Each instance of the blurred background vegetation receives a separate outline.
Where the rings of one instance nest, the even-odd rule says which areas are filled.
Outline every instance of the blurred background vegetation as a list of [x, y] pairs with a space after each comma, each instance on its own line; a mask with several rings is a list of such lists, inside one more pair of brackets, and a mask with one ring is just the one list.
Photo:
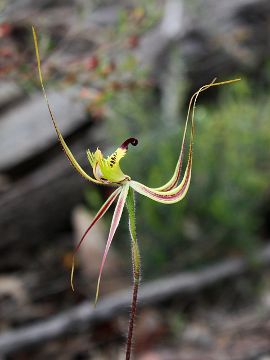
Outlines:
[[[178, 157], [189, 99], [198, 88], [217, 77], [218, 81], [241, 78], [239, 83], [211, 89], [200, 95], [196, 108], [193, 174], [189, 192], [182, 202], [167, 207], [137, 195], [137, 224], [143, 264], [143, 282], [180, 272], [200, 271], [210, 265], [240, 256], [245, 257], [254, 271], [260, 269], [254, 255], [268, 245], [270, 232], [270, 151], [269, 101], [270, 89], [270, 6], [268, 0], [194, 0], [190, 1], [164, 0], [115, 1], [105, 0], [37, 0], [0, 1], [0, 222], [1, 242], [0, 311], [4, 314], [0, 329], [5, 330], [42, 320], [93, 296], [99, 261], [110, 223], [111, 215], [104, 217], [105, 227], [98, 228], [90, 234], [78, 257], [76, 279], [79, 291], [71, 295], [68, 280], [74, 246], [110, 191], [84, 182], [72, 169], [60, 150], [44, 104], [37, 75], [31, 25], [35, 25], [39, 36], [42, 65], [51, 104], [69, 145], [84, 168], [91, 171], [84, 151], [88, 148], [94, 151], [97, 146], [108, 155], [128, 137], [138, 137], [139, 145], [131, 149], [122, 161], [122, 169], [134, 179], [151, 186], [159, 186], [171, 177]], [[102, 291], [109, 292], [129, 285], [130, 257], [127, 217], [125, 213], [112, 245]], [[174, 342], [176, 348], [188, 321], [184, 314], [189, 300], [181, 307], [178, 297], [153, 317], [150, 310], [150, 320], [163, 318], [158, 327], [161, 344]], [[77, 345], [70, 340], [70, 359], [100, 359], [103, 345], [123, 338], [121, 321], [114, 321], [89, 337], [77, 339], [80, 344], [91, 344], [93, 351], [80, 358]], [[212, 305], [212, 298], [232, 298], [232, 309], [236, 298], [251, 300], [263, 282], [262, 291], [269, 291], [270, 283], [249, 274], [239, 292], [234, 297], [231, 285], [217, 287], [217, 293], [207, 293], [207, 304]], [[58, 344], [51, 354], [45, 346], [33, 353], [36, 358], [66, 358], [66, 344]], [[143, 334], [137, 348], [148, 349]], [[13, 359], [29, 358], [23, 352]], [[110, 334], [107, 340], [103, 335], [107, 330]], [[82, 205], [86, 215], [77, 209]], [[168, 329], [164, 333], [164, 318]], [[112, 354], [104, 358], [118, 358]], [[95, 248], [98, 239], [100, 249]], [[240, 360], [252, 359], [244, 356]]]

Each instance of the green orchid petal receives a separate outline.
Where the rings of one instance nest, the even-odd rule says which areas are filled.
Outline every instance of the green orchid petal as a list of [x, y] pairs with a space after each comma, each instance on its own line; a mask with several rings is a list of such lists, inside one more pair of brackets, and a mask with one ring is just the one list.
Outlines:
[[81, 239], [75, 249], [74, 252], [72, 260], [72, 266], [70, 280], [71, 287], [74, 292], [74, 286], [73, 281], [75, 265], [75, 256], [87, 235], [88, 233], [98, 220], [102, 218], [114, 201], [120, 193], [121, 192], [121, 188], [117, 188], [108, 198], [97, 213], [89, 226], [84, 233]]
[[97, 284], [95, 302], [95, 306], [96, 304], [98, 299], [100, 284], [101, 277], [104, 266], [110, 246], [120, 221], [127, 196], [129, 189], [129, 182], [121, 187], [122, 189], [117, 202], [112, 220], [108, 238], [104, 253], [101, 264]]
[[37, 61], [38, 70], [40, 83], [42, 88], [42, 90], [50, 116], [57, 134], [59, 140], [68, 159], [73, 166], [81, 176], [88, 180], [98, 184], [101, 184], [102, 182], [89, 176], [81, 167], [75, 158], [64, 140], [60, 131], [58, 127], [54, 116], [50, 106], [45, 88], [42, 75], [40, 58], [39, 51], [37, 36], [34, 28], [32, 25], [32, 30], [33, 34], [35, 49]]

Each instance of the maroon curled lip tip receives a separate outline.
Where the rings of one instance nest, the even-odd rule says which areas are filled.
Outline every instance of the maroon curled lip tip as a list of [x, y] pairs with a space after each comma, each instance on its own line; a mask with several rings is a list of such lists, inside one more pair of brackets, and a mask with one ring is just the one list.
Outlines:
[[129, 138], [123, 142], [123, 143], [120, 147], [123, 149], [128, 149], [128, 145], [130, 144], [134, 146], [136, 146], [138, 144], [138, 140], [136, 138], [130, 137], [132, 138]]

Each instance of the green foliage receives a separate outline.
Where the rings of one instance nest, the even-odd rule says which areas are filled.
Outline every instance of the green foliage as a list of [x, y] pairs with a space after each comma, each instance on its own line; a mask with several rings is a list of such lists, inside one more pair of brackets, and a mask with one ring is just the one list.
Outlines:
[[125, 37], [127, 34], [132, 35], [139, 35], [143, 34], [147, 30], [148, 30], [157, 23], [160, 19], [162, 15], [162, 7], [158, 4], [156, 0], [140, 0], [136, 2], [136, 6], [132, 10], [128, 9], [124, 9], [119, 12], [117, 26], [115, 30], [118, 36], [124, 35]]
[[[270, 132], [269, 121], [270, 105], [267, 101], [267, 96], [253, 96], [248, 85], [243, 80], [241, 84], [224, 87], [219, 102], [212, 105], [198, 105], [196, 112], [196, 131], [192, 182], [187, 197], [180, 203], [170, 206], [154, 203], [150, 200], [137, 195], [137, 222], [139, 238], [141, 245], [145, 277], [151, 277], [160, 273], [177, 270], [184, 267], [195, 267], [207, 262], [232, 254], [244, 253], [250, 256], [259, 242], [259, 231], [262, 220], [261, 208], [269, 182], [270, 166], [270, 156], [269, 152]], [[112, 98], [111, 106], [114, 110], [108, 120], [110, 138], [120, 143], [129, 136], [138, 136], [140, 141], [136, 149], [131, 148], [128, 155], [123, 161], [123, 170], [133, 178], [151, 186], [159, 186], [171, 177], [180, 148], [182, 133], [178, 127], [169, 127], [165, 129], [161, 123], [158, 109], [154, 106], [153, 95], [148, 92], [139, 92]], [[126, 240], [127, 235], [125, 226], [120, 245]]]

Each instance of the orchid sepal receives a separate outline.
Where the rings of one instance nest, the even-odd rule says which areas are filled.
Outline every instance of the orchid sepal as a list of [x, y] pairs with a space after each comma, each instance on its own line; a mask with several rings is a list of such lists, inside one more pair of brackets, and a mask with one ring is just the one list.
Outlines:
[[109, 233], [108, 238], [105, 249], [100, 268], [99, 273], [96, 290], [95, 303], [95, 307], [96, 305], [98, 300], [100, 284], [102, 273], [107, 256], [110, 247], [115, 233], [118, 227], [122, 214], [124, 206], [126, 202], [127, 195], [129, 190], [129, 183], [127, 183], [122, 186], [121, 190], [115, 209], [113, 216]]
[[73, 291], [74, 291], [74, 281], [73, 283], [75, 264], [75, 256], [78, 251], [80, 248], [87, 235], [92, 228], [104, 215], [110, 207], [120, 193], [121, 192], [121, 188], [117, 188], [107, 199], [101, 207], [93, 219], [91, 223], [85, 231], [83, 235], [77, 245], [73, 253], [72, 261], [72, 265], [70, 279], [70, 284]]
[[63, 137], [58, 127], [52, 110], [48, 99], [43, 80], [43, 77], [41, 69], [41, 64], [39, 52], [38, 42], [36, 32], [34, 27], [32, 25], [32, 30], [34, 42], [37, 61], [38, 70], [39, 78], [44, 98], [51, 118], [52, 122], [57, 134], [59, 140], [61, 144], [65, 154], [69, 160], [72, 165], [79, 174], [89, 181], [99, 184], [103, 183], [102, 182], [96, 179], [95, 179], [86, 173], [79, 164], [73, 155], [71, 151], [63, 138]]
[[[154, 188], [152, 190], [161, 191], [167, 191], [172, 189], [176, 187], [181, 175], [182, 166], [184, 154], [184, 150], [188, 125], [191, 117], [191, 132], [194, 131], [194, 116], [197, 99], [200, 93], [210, 88], [210, 87], [224, 85], [236, 82], [242, 80], [239, 78], [231, 80], [226, 81], [218, 82], [217, 83], [215, 78], [211, 83], [204, 85], [195, 92], [192, 96], [189, 103], [185, 124], [182, 141], [180, 152], [178, 159], [172, 178], [166, 183], [162, 186]], [[191, 136], [190, 143], [192, 142], [192, 134]]]

